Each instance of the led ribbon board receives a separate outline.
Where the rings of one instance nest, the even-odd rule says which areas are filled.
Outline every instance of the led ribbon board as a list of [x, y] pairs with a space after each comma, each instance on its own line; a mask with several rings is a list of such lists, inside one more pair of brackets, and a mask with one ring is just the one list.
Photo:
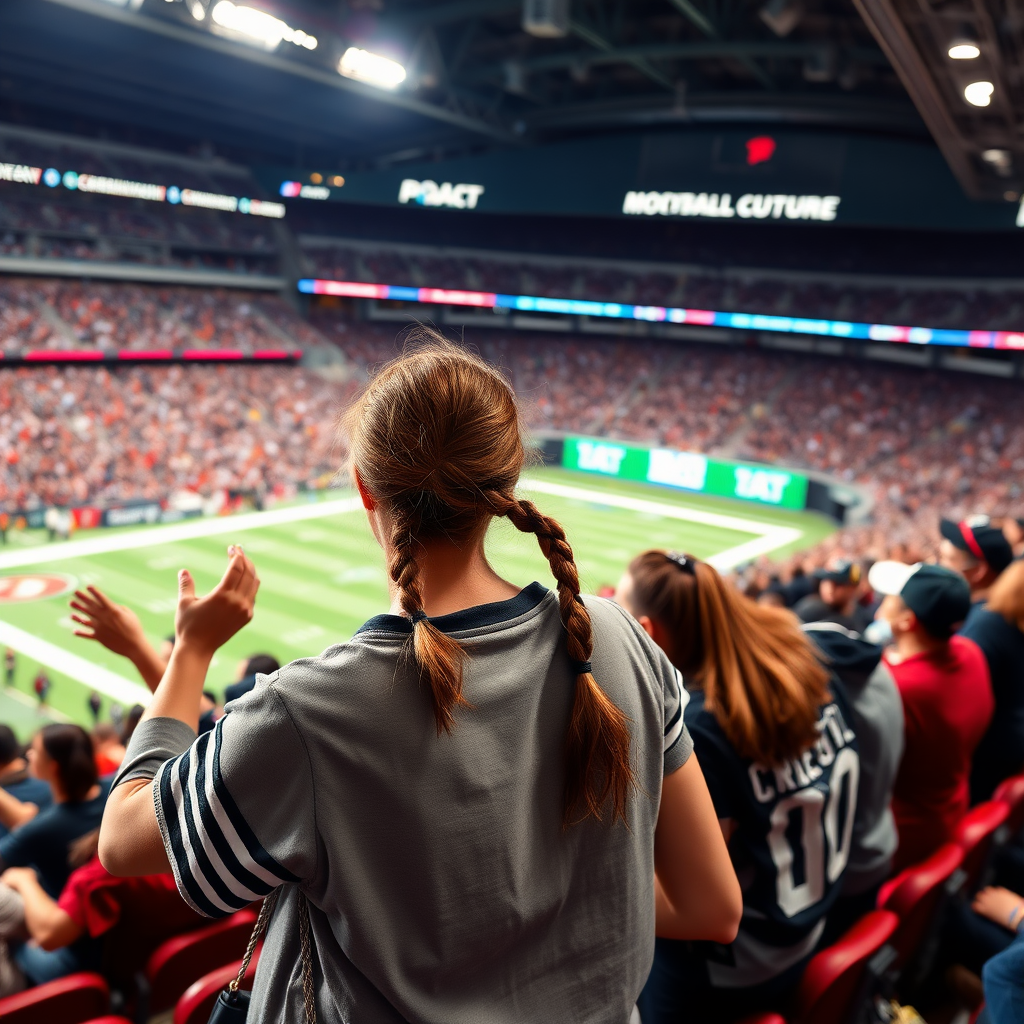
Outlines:
[[424, 288], [304, 278], [297, 283], [300, 293], [488, 308], [505, 308], [516, 311], [664, 322], [794, 334], [803, 334], [862, 340], [1001, 349], [1024, 349], [1024, 332], [968, 330], [900, 326], [754, 314], [540, 297], [433, 288]]
[[84, 173], [69, 170], [62, 173], [55, 168], [43, 168], [16, 164], [0, 163], [0, 181], [4, 181], [55, 188], [62, 184], [69, 190], [211, 209], [279, 219], [285, 217], [286, 207], [280, 203], [158, 184]]
[[702, 454], [662, 448], [644, 448], [596, 438], [566, 437], [562, 460], [564, 468], [630, 480], [659, 484], [698, 493], [735, 498], [780, 507], [803, 510], [806, 505], [808, 478], [800, 473], [772, 466], [740, 463], [710, 458]]

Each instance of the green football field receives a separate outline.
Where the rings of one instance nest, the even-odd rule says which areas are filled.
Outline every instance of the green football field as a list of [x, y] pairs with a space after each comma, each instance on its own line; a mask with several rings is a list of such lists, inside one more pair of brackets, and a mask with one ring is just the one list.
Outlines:
[[[268, 511], [155, 526], [79, 532], [72, 541], [46, 543], [44, 532], [12, 533], [9, 544], [0, 551], [0, 645], [17, 651], [15, 685], [0, 697], [0, 717], [24, 736], [52, 716], [88, 723], [87, 697], [92, 688], [103, 694], [104, 704], [144, 702], [147, 694], [130, 663], [91, 642], [73, 636], [67, 592], [40, 598], [44, 583], [52, 590], [93, 583], [115, 600], [135, 609], [154, 644], [172, 632], [178, 569], [188, 567], [201, 593], [214, 585], [225, 569], [227, 544], [240, 542], [256, 563], [262, 583], [253, 622], [216, 655], [208, 683], [215, 692], [234, 680], [238, 661], [254, 653], [271, 653], [283, 663], [348, 639], [367, 618], [387, 609], [389, 603], [383, 560], [355, 497], [347, 492], [333, 492], [311, 501]], [[522, 488], [544, 511], [562, 521], [575, 551], [585, 592], [615, 583], [629, 559], [649, 546], [687, 550], [727, 570], [765, 552], [778, 556], [815, 543], [836, 528], [830, 521], [813, 513], [793, 512], [554, 469], [534, 470]], [[535, 580], [552, 586], [551, 576], [534, 538], [520, 534], [505, 520], [494, 523], [488, 538], [489, 558], [500, 573], [521, 586]], [[35, 708], [31, 682], [42, 665], [53, 682], [48, 712]], [[65, 578], [46, 581], [47, 574]]]

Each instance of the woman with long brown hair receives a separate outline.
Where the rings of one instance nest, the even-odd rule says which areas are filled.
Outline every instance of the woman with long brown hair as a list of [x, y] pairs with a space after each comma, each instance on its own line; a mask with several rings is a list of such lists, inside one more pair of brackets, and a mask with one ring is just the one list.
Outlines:
[[640, 1003], [644, 1024], [665, 1024], [679, 1020], [724, 1022], [752, 1011], [782, 1005], [823, 933], [826, 914], [838, 896], [851, 845], [860, 762], [845, 703], [794, 616], [783, 609], [755, 604], [722, 579], [712, 566], [686, 554], [651, 550], [632, 560], [615, 596], [671, 659], [692, 692], [684, 713], [744, 895], [744, 912], [738, 935], [730, 945], [679, 943], [659, 932], [654, 967]]
[[[353, 477], [391, 578], [392, 609], [367, 621], [352, 640], [258, 678], [255, 689], [230, 705], [212, 733], [194, 737], [203, 682], [212, 653], [251, 618], [258, 583], [252, 563], [235, 547], [222, 584], [201, 599], [183, 571], [174, 650], [164, 677], [131, 742], [101, 833], [100, 858], [113, 873], [175, 872], [181, 893], [198, 910], [213, 917], [279, 890], [258, 968], [249, 1021], [295, 1022], [303, 1018], [300, 934], [308, 934], [315, 968], [311, 996], [321, 1021], [460, 1024], [551, 1020], [626, 1024], [652, 962], [655, 924], [654, 868], [662, 884], [657, 926], [680, 939], [732, 940], [741, 910], [739, 890], [681, 715], [686, 696], [670, 663], [632, 619], [612, 602], [581, 597], [572, 550], [560, 525], [514, 491], [525, 457], [514, 394], [500, 375], [475, 357], [437, 341], [382, 368], [347, 419]], [[485, 558], [484, 536], [496, 516], [537, 539], [557, 584], [557, 595], [536, 583], [521, 589], [498, 576]]]

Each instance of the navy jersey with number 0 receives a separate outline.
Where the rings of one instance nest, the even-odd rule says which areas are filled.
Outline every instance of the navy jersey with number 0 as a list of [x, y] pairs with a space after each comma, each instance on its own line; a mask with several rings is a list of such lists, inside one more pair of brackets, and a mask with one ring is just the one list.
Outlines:
[[738, 939], [728, 947], [701, 944], [711, 984], [718, 987], [747, 986], [769, 981], [811, 954], [824, 927], [826, 913], [838, 897], [851, 846], [860, 765], [856, 740], [839, 682], [830, 683], [832, 699], [820, 709], [817, 743], [800, 756], [773, 768], [738, 756], [712, 715], [705, 710], [703, 692], [694, 692], [684, 715], [719, 818], [731, 819], [737, 826], [728, 846], [743, 891], [744, 911]]

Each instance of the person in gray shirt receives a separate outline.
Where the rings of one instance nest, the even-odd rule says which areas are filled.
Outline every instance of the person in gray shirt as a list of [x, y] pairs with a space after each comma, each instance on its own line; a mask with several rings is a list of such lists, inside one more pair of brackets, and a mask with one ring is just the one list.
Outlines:
[[[581, 596], [571, 549], [559, 524], [513, 493], [525, 458], [513, 394], [500, 374], [460, 350], [437, 344], [392, 362], [374, 380], [348, 420], [354, 475], [373, 531], [388, 558], [393, 600], [390, 612], [370, 619], [352, 640], [258, 678], [254, 690], [230, 705], [213, 731], [195, 739], [199, 698], [212, 653], [251, 618], [259, 580], [244, 552], [232, 546], [226, 576], [210, 595], [197, 599], [190, 575], [181, 573], [176, 642], [168, 669], [127, 752], [100, 836], [100, 860], [116, 875], [172, 869], [184, 899], [205, 915], [221, 916], [281, 888], [257, 971], [248, 1020], [257, 1024], [303, 1020], [299, 925], [303, 894], [308, 901], [318, 1019], [375, 1024], [476, 1024], [550, 1020], [627, 1024], [652, 962], [655, 932], [674, 938], [731, 942], [742, 910], [739, 889], [682, 714], [687, 699], [677, 671], [637, 624], [614, 603]], [[521, 590], [500, 578], [486, 561], [482, 541], [494, 515], [537, 537], [557, 582], [557, 594], [535, 583]]]

